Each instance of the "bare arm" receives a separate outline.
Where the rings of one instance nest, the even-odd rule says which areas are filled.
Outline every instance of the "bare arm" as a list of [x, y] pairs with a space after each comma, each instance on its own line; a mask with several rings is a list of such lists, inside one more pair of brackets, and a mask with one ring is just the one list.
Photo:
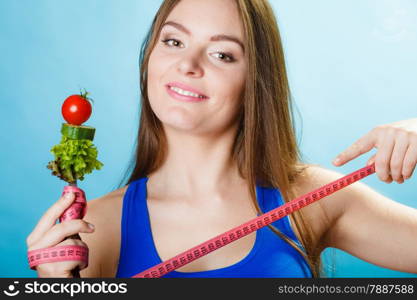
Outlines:
[[81, 277], [95, 277], [108, 278], [115, 277], [116, 273], [119, 256], [120, 242], [120, 233], [121, 205], [125, 188], [121, 188], [106, 195], [88, 202], [87, 214], [84, 218], [95, 225], [95, 232], [92, 234], [80, 234], [82, 240], [89, 245], [89, 263], [88, 267], [80, 271]]
[[363, 260], [385, 268], [404, 272], [417, 273], [417, 209], [415, 209], [394, 201], [373, 190], [373, 189], [361, 182], [357, 182], [350, 187], [338, 192], [338, 200], [343, 206], [343, 212], [329, 231], [328, 242], [328, 246], [340, 249], [349, 253]]
[[[382, 267], [403, 272], [417, 273], [417, 218], [417, 209], [402, 204], [394, 201], [377, 192], [362, 182], [357, 182], [319, 200], [330, 221], [327, 228], [320, 231], [324, 234], [321, 239], [324, 243], [324, 248], [331, 247], [343, 250], [363, 260]], [[314, 188], [327, 184], [344, 176], [344, 174], [313, 165], [309, 181], [314, 182]]]

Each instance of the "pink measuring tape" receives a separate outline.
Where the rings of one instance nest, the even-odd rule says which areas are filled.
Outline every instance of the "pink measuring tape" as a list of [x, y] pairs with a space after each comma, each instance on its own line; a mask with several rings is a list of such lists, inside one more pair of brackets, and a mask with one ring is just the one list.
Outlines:
[[243, 224], [213, 238], [186, 251], [172, 258], [146, 270], [133, 276], [135, 278], [158, 278], [205, 255], [226, 245], [276, 221], [295, 211], [339, 190], [375, 172], [375, 166], [374, 163], [366, 167], [362, 168], [339, 179], [295, 199], [290, 201], [283, 205], [257, 217]]
[[[131, 277], [134, 278], [158, 278], [187, 264], [201, 257], [249, 234], [274, 222], [292, 213], [345, 187], [365, 177], [375, 173], [375, 163], [360, 169], [345, 176], [297, 198], [230, 230], [179, 254], [176, 256], [150, 268]], [[88, 248], [77, 246], [62, 246], [35, 250], [29, 253], [29, 261], [31, 268], [42, 263], [55, 261], [68, 260], [77, 260], [88, 261]], [[67, 213], [67, 219], [78, 215], [75, 213]], [[84, 211], [85, 215], [85, 209], [79, 206], [75, 211]], [[84, 192], [76, 187], [83, 196], [85, 201]], [[51, 253], [55, 253], [55, 257], [51, 257]], [[44, 257], [47, 253], [49, 257]], [[78, 247], [77, 249], [72, 247]], [[72, 249], [73, 251], [69, 254]]]

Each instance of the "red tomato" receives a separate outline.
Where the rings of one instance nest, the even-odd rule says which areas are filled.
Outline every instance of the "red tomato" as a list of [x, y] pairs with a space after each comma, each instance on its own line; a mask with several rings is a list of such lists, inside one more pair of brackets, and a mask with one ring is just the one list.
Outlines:
[[62, 114], [67, 123], [80, 126], [80, 125], [88, 120], [91, 115], [92, 107], [90, 102], [87, 97], [87, 92], [80, 95], [72, 95], [67, 98], [64, 102], [62, 106]]

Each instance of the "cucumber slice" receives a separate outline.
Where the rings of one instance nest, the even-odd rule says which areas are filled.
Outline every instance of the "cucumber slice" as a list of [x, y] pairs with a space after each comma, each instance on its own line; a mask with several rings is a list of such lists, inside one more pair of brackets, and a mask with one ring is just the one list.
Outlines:
[[68, 138], [76, 140], [84, 139], [91, 140], [91, 141], [94, 139], [95, 129], [94, 127], [86, 126], [79, 126], [66, 123], [63, 123], [61, 129], [61, 133]]

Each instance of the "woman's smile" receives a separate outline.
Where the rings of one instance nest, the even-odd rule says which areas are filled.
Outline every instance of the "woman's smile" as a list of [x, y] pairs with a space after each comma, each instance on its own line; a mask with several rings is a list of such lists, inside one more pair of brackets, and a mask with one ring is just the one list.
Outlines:
[[206, 98], [197, 94], [182, 90], [182, 89], [175, 87], [171, 87], [167, 85], [166, 84], [166, 89], [168, 94], [173, 98], [177, 100], [188, 102], [201, 102], [206, 100], [209, 98]]

